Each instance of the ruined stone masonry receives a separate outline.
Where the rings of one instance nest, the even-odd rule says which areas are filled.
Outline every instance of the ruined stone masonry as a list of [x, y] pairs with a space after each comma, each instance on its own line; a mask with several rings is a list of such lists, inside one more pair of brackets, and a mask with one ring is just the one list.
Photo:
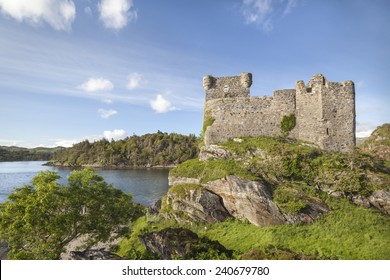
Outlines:
[[253, 136], [281, 136], [281, 121], [284, 116], [295, 115], [296, 125], [289, 133], [289, 137], [314, 143], [324, 150], [331, 151], [351, 152], [355, 146], [355, 93], [353, 81], [337, 82], [330, 82], [321, 74], [315, 74], [306, 85], [301, 81], [296, 82], [295, 89], [275, 90], [272, 96], [250, 97], [250, 87], [252, 83], [252, 73], [242, 73], [238, 76], [228, 77], [222, 77], [204, 76], [203, 81], [203, 86], [206, 92], [204, 126], [204, 139], [207, 146], [232, 139], [236, 137]]

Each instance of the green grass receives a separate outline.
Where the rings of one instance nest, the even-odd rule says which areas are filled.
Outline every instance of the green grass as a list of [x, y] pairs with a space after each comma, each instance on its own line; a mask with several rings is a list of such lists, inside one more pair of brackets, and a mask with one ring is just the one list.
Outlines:
[[228, 249], [233, 249], [243, 253], [258, 248], [264, 250], [271, 246], [287, 249], [299, 254], [314, 255], [321, 259], [390, 259], [390, 218], [381, 215], [374, 211], [369, 209], [365, 209], [352, 205], [346, 201], [332, 201], [332, 206], [338, 208], [319, 219], [314, 225], [289, 225], [275, 226], [260, 228], [253, 225], [236, 221], [232, 221], [210, 225], [207, 230], [198, 232], [218, 241]]
[[231, 175], [235, 175], [240, 177], [244, 179], [253, 180], [259, 179], [245, 168], [238, 162], [233, 160], [227, 160], [225, 159], [217, 160], [199, 161], [198, 159], [195, 159], [184, 162], [170, 171], [170, 176], [177, 177], [196, 178], [200, 179], [200, 183], [206, 183], [210, 181], [216, 180]]
[[297, 254], [309, 256], [314, 256], [319, 259], [349, 259], [356, 260], [361, 259], [390, 260], [390, 217], [381, 215], [376, 211], [355, 206], [344, 200], [328, 199], [327, 203], [332, 207], [333, 211], [321, 217], [314, 225], [287, 225], [264, 227], [258, 227], [249, 223], [236, 220], [229, 220], [224, 222], [212, 224], [179, 224], [172, 220], [166, 220], [160, 217], [151, 219], [141, 218], [134, 223], [132, 233], [118, 244], [118, 254], [128, 258], [143, 258], [148, 257], [137, 236], [148, 232], [161, 230], [166, 227], [185, 227], [195, 232], [201, 237], [206, 237], [212, 240], [216, 240], [228, 249], [236, 251], [236, 256], [255, 250], [269, 251], [269, 248], [276, 248], [290, 251]]

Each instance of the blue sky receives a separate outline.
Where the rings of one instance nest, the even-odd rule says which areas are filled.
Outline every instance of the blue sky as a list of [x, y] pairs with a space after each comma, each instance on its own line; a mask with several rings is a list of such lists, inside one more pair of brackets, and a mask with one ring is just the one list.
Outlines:
[[252, 95], [271, 95], [275, 89], [293, 88], [297, 80], [308, 81], [315, 73], [322, 73], [331, 81], [354, 80], [356, 89], [357, 136], [366, 136], [377, 126], [390, 120], [390, 88], [389, 84], [390, 70], [390, 1], [337, 0], [333, 1], [307, 0], [181, 0], [78, 0], [0, 0], [0, 145], [13, 145], [29, 147], [62, 145], [67, 146], [85, 139], [93, 141], [103, 137], [118, 139], [135, 134], [140, 135], [157, 131], [199, 134], [201, 129], [204, 96], [202, 77], [209, 74], [217, 76], [237, 75], [241, 72], [253, 72]]

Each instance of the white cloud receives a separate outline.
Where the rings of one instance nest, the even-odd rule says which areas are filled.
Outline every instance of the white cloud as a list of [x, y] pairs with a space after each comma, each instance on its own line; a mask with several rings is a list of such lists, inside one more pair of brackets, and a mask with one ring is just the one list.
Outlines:
[[377, 126], [374, 124], [370, 122], [357, 122], [356, 125], [356, 137], [360, 138], [365, 137], [369, 137], [374, 130], [375, 130]]
[[358, 138], [362, 138], [369, 137], [372, 133], [374, 130], [375, 129], [371, 129], [369, 130], [356, 132], [356, 137]]
[[287, 0], [287, 3], [283, 13], [283, 15], [286, 15], [290, 13], [297, 5], [298, 0]]
[[114, 86], [113, 86], [112, 82], [108, 80], [101, 77], [99, 78], [91, 78], [78, 87], [87, 92], [106, 91], [112, 90]]
[[57, 139], [54, 144], [53, 147], [59, 147], [57, 146], [66, 147], [72, 147], [72, 145], [82, 141], [75, 139]]
[[110, 118], [112, 116], [117, 114], [118, 112], [116, 110], [110, 109], [109, 110], [103, 109], [98, 109], [98, 112], [101, 118], [106, 119]]
[[88, 6], [86, 7], [85, 7], [84, 11], [86, 15], [91, 16], [92, 14], [92, 9]]
[[297, 6], [298, 0], [243, 0], [243, 9], [242, 11], [246, 21], [249, 24], [258, 24], [263, 30], [267, 32], [273, 30], [273, 22], [276, 17], [282, 17], [287, 15]]
[[365, 87], [365, 82], [362, 80], [361, 80], [356, 83], [356, 87], [359, 89]]
[[25, 141], [17, 140], [1, 139], [0, 140], [0, 145], [5, 146], [19, 146], [19, 144], [24, 142]]
[[117, 140], [122, 138], [126, 137], [126, 131], [122, 129], [115, 129], [112, 131], [104, 131], [103, 133], [103, 137], [110, 140], [111, 139]]
[[133, 4], [133, 0], [101, 0], [98, 7], [100, 14], [100, 18], [106, 28], [118, 30], [126, 26], [128, 22], [137, 19], [137, 12], [134, 10], [132, 10]]
[[0, 0], [0, 9], [3, 14], [10, 16], [20, 22], [25, 21], [33, 25], [39, 24], [42, 22], [46, 22], [56, 30], [70, 30], [73, 22], [76, 16], [76, 10], [74, 2], [71, 0], [36, 0], [32, 1], [22, 0]]
[[128, 82], [127, 87], [129, 90], [133, 90], [140, 87], [143, 80], [142, 75], [141, 75], [138, 73], [133, 73], [129, 75], [129, 79]]
[[112, 99], [111, 99], [108, 98], [103, 100], [101, 101], [107, 104], [112, 104], [113, 103]]
[[150, 105], [153, 110], [155, 110], [156, 113], [164, 113], [170, 111], [176, 110], [176, 108], [172, 106], [171, 102], [166, 99], [161, 95], [157, 95], [155, 99], [150, 101]]

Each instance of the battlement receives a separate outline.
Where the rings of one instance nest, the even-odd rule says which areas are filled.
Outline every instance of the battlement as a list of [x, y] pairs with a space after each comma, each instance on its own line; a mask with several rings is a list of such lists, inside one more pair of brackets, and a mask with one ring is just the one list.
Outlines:
[[206, 91], [206, 100], [209, 100], [219, 98], [245, 97], [249, 97], [250, 93], [250, 87], [252, 84], [252, 74], [243, 72], [239, 76], [221, 77], [214, 77], [210, 75], [203, 77], [203, 86]]
[[207, 76], [203, 78], [203, 85], [206, 91], [205, 112], [205, 118], [212, 118], [212, 124], [205, 128], [205, 145], [226, 141], [239, 136], [282, 136], [281, 125], [282, 117], [294, 114], [296, 121], [296, 125], [289, 133], [289, 137], [312, 142], [325, 150], [346, 152], [352, 151], [355, 145], [355, 89], [352, 81], [340, 82], [330, 82], [321, 74], [314, 75], [306, 85], [303, 81], [296, 81], [295, 89], [275, 90], [272, 96], [250, 97], [250, 87], [252, 83], [252, 75], [248, 73], [242, 73], [238, 76], [226, 77], [219, 77]]

